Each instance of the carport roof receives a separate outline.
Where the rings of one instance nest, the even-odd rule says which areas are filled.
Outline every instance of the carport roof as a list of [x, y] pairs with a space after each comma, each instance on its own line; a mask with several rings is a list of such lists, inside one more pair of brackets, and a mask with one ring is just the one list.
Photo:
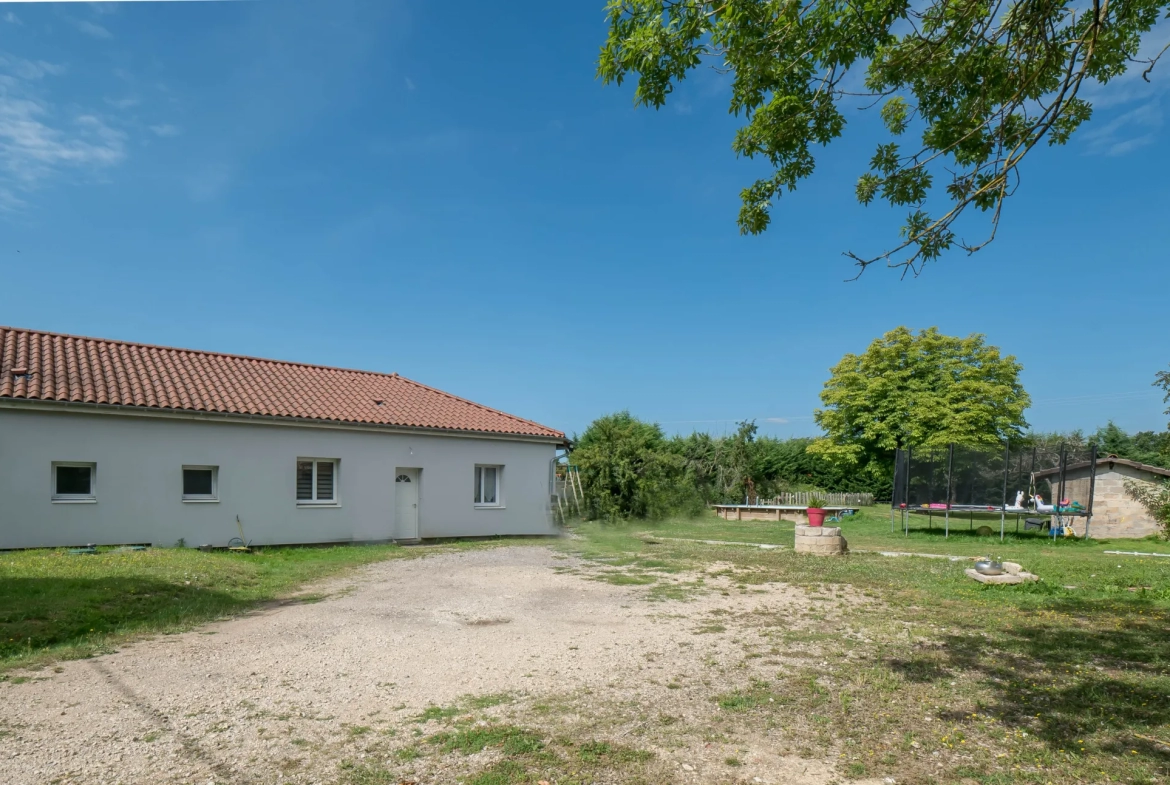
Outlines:
[[393, 373], [388, 374], [28, 330], [0, 326], [0, 399], [93, 404], [175, 411], [200, 412], [507, 435], [563, 439], [563, 432], [437, 390]]

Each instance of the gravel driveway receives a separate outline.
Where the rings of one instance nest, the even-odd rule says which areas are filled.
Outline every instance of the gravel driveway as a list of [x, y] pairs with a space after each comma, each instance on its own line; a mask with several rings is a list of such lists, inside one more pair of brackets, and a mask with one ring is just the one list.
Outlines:
[[[579, 563], [542, 546], [475, 550], [379, 563], [315, 589], [331, 595], [321, 602], [275, 606], [188, 633], [140, 642], [113, 654], [29, 673], [30, 682], [0, 684], [0, 782], [12, 785], [51, 783], [220, 783], [335, 782], [340, 759], [366, 757], [365, 740], [377, 734], [409, 733], [415, 718], [428, 707], [449, 705], [468, 695], [583, 696], [574, 709], [587, 722], [592, 705], [621, 720], [622, 707], [669, 701], [681, 716], [701, 723], [711, 696], [663, 686], [682, 674], [743, 660], [743, 642], [728, 635], [696, 634], [696, 620], [716, 608], [743, 613], [765, 604], [771, 613], [799, 601], [799, 590], [774, 585], [752, 595], [730, 596], [714, 591], [691, 602], [647, 603], [643, 588], [590, 580]], [[761, 736], [740, 776], [746, 782], [826, 784], [835, 774], [830, 764], [776, 755]], [[667, 767], [678, 766], [675, 781], [705, 781], [704, 772], [723, 758], [720, 749], [683, 748], [656, 751]]]

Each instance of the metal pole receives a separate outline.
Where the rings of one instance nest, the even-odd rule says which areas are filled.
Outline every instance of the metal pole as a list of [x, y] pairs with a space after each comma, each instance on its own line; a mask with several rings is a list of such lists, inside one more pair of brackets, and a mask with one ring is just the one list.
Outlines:
[[908, 447], [906, 451], [906, 482], [904, 483], [902, 520], [904, 536], [908, 536], [909, 520], [909, 510], [908, 506], [909, 498], [909, 485], [912, 467], [912, 448]]
[[1098, 456], [1096, 443], [1091, 446], [1090, 461], [1090, 480], [1088, 505], [1086, 515], [1086, 524], [1083, 539], [1089, 539], [1089, 533], [1093, 512], [1095, 489], [1096, 466]]
[[[1036, 460], [1037, 448], [1034, 444], [1032, 455], [1032, 459], [1029, 480], [1029, 491], [1031, 491], [1034, 483], [1035, 466]], [[1017, 522], [1017, 531], [1018, 529], [1018, 520]]]
[[933, 502], [934, 494], [935, 460], [935, 452], [931, 452], [929, 475], [928, 480], [928, 531], [932, 531], [933, 527], [933, 508], [929, 507]]
[[953, 467], [954, 443], [950, 443], [948, 450], [947, 487], [946, 501], [945, 538], [949, 540], [949, 519], [951, 508], [952, 475]]
[[1006, 504], [1008, 496], [1008, 483], [1010, 460], [1010, 443], [1005, 440], [1004, 467], [1003, 500], [1001, 506], [1001, 544], [1004, 539], [1004, 534], [1006, 511]]
[[903, 477], [903, 482], [905, 482], [904, 472], [902, 469], [902, 454], [903, 452], [901, 448], [897, 448], [895, 458], [895, 467], [894, 486], [892, 490], [892, 496], [890, 517], [891, 533], [894, 531], [894, 511], [898, 504], [898, 480], [900, 476]]
[[[1065, 482], [1067, 458], [1067, 453], [1066, 444], [1062, 442], [1060, 456], [1059, 489], [1057, 499], [1053, 500], [1056, 514], [1057, 524], [1063, 529], [1064, 524], [1061, 509], [1061, 502], [1064, 496], [1065, 490]], [[1053, 536], [1055, 540], [1055, 534]]]

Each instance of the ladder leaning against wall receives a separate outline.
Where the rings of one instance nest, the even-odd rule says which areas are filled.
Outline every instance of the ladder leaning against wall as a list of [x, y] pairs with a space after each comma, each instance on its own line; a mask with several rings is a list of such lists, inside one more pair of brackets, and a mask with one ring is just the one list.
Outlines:
[[579, 518], [582, 514], [584, 494], [578, 467], [571, 464], [560, 464], [557, 468], [555, 493], [559, 520], [563, 524], [569, 516], [576, 514]]

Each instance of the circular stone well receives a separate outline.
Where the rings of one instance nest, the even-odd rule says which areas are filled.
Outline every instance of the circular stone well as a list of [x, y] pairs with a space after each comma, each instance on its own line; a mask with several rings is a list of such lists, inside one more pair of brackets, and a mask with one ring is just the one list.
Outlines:
[[795, 551], [799, 553], [808, 553], [822, 555], [842, 555], [848, 552], [847, 543], [841, 532], [841, 527], [816, 527], [805, 525], [796, 525], [795, 530]]

